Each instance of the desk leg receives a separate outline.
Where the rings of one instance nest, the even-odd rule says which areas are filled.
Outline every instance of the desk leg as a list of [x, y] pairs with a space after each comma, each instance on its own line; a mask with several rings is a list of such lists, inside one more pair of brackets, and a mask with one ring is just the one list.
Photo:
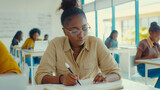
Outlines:
[[[22, 69], [22, 73], [24, 70], [25, 58], [25, 54], [22, 50], [22, 67], [21, 65]], [[24, 58], [23, 59], [23, 57], [24, 57]], [[24, 60], [24, 61], [23, 62], [23, 60]]]
[[17, 49], [15, 49], [15, 61], [17, 57]]
[[128, 77], [130, 80], [131, 76], [131, 60], [130, 55], [130, 51], [128, 51]]
[[23, 67], [23, 72], [24, 70], [25, 66], [25, 62], [26, 56], [25, 58], [26, 55], [24, 53], [24, 58]]
[[30, 56], [31, 58], [31, 82], [32, 80], [31, 84], [33, 85], [33, 80], [34, 82], [33, 78], [34, 79], [33, 75], [34, 77], [33, 72], [33, 64], [32, 55]]
[[114, 58], [115, 58], [114, 55], [114, 53], [111, 53]]
[[22, 54], [21, 56], [22, 51], [20, 49], [20, 64], [19, 62], [21, 71], [22, 69], [22, 59], [21, 61], [22, 58]]
[[148, 66], [149, 65], [145, 64], [145, 85], [147, 85], [148, 73]]
[[15, 48], [14, 50], [13, 48], [12, 55], [14, 58], [15, 61], [16, 59], [16, 54], [14, 57], [15, 52]]

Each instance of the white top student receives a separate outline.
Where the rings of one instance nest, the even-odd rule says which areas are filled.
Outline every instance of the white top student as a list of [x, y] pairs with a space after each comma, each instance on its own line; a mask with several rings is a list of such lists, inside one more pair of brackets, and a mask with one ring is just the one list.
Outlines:
[[[118, 69], [117, 64], [114, 59], [109, 52], [109, 51], [100, 39], [97, 38], [92, 36], [88, 36], [89, 24], [88, 26], [87, 20], [85, 14], [81, 9], [77, 8], [78, 4], [77, 5], [77, 0], [63, 0], [60, 9], [64, 10], [61, 17], [61, 21], [63, 28], [62, 28], [65, 35], [64, 37], [58, 37], [52, 40], [49, 45], [43, 56], [37, 71], [36, 74], [35, 79], [37, 84], [48, 84], [46, 83], [55, 84], [63, 84], [68, 86], [72, 85], [76, 85], [78, 79], [83, 79], [94, 78], [93, 83], [96, 84], [100, 82], [112, 82], [120, 79], [121, 77], [119, 67]], [[74, 74], [70, 73], [66, 66], [65, 67], [65, 63], [68, 63], [71, 69], [74, 73]], [[53, 72], [55, 72], [55, 76], [52, 75]], [[102, 73], [99, 73], [99, 69], [100, 69]]]

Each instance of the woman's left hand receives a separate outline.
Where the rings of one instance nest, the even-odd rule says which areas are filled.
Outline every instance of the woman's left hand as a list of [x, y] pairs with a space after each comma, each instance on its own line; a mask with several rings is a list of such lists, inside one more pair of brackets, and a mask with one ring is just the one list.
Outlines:
[[114, 73], [108, 74], [106, 75], [102, 73], [100, 73], [94, 78], [93, 83], [93, 84], [97, 84], [101, 82], [103, 83], [106, 82], [111, 82], [115, 81], [120, 80], [120, 76], [118, 74]]
[[93, 84], [97, 84], [101, 82], [104, 82], [102, 83], [106, 82], [106, 75], [102, 73], [100, 73], [94, 78], [93, 83]]

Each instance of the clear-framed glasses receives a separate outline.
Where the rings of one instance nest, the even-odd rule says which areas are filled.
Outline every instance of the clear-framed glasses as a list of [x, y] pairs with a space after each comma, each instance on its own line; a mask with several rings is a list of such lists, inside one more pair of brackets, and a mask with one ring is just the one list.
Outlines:
[[80, 29], [76, 27], [73, 27], [69, 29], [67, 29], [64, 27], [62, 27], [70, 33], [70, 34], [75, 36], [80, 34], [82, 30], [82, 33], [87, 34], [90, 29], [91, 28], [89, 24], [88, 24], [84, 26]]

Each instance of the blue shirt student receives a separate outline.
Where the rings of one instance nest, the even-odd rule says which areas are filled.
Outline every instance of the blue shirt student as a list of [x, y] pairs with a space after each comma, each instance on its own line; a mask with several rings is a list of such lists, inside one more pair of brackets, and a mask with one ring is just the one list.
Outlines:
[[111, 42], [112, 39], [109, 37], [108, 37], [105, 42], [105, 44], [107, 47], [108, 48], [113, 49], [114, 48], [118, 48], [118, 41], [116, 40], [115, 39], [110, 47], [107, 46], [108, 41], [109, 42]]
[[[112, 49], [118, 48], [118, 40], [117, 42], [118, 32], [115, 30], [113, 30], [108, 38], [106, 39], [105, 44], [107, 47], [107, 48]], [[114, 54], [114, 57], [117, 63], [119, 63], [119, 55], [118, 54]]]

